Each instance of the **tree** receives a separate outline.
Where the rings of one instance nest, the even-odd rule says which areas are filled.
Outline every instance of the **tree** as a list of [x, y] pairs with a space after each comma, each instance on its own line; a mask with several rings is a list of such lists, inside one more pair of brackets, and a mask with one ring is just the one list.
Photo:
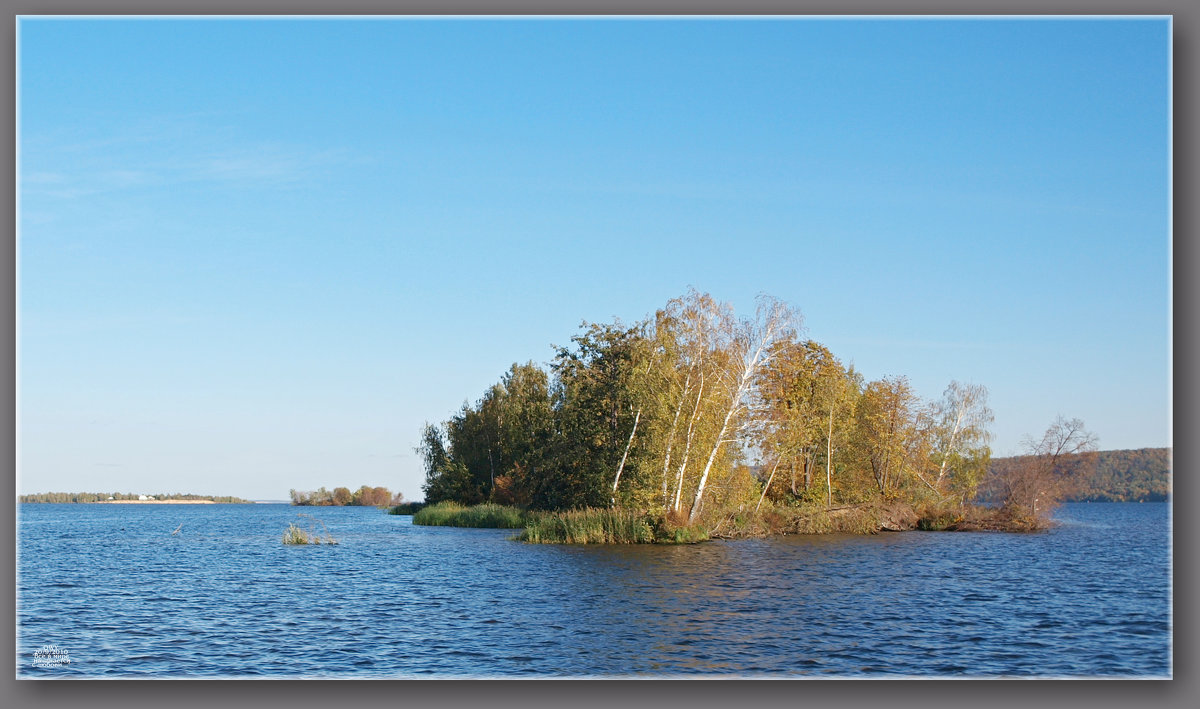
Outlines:
[[353, 499], [351, 504], [361, 506], [380, 506], [387, 505], [391, 499], [391, 493], [385, 487], [374, 487], [363, 485], [360, 489], [353, 494]]
[[823, 460], [826, 506], [832, 505], [834, 454], [841, 448], [852, 413], [857, 387], [854, 378], [828, 349], [819, 343], [809, 340], [801, 343], [779, 342], [771, 359], [763, 368], [759, 381], [758, 428], [759, 447], [766, 458], [775, 460], [763, 492], [765, 496], [779, 464], [786, 464], [791, 476], [791, 494], [798, 497], [796, 470], [798, 462], [804, 491], [809, 491], [819, 464]]
[[780, 301], [761, 295], [754, 320], [733, 321], [723, 317], [717, 320], [719, 327], [714, 331], [719, 349], [725, 350], [726, 357], [720, 358], [716, 385], [721, 392], [720, 405], [723, 410], [721, 424], [699, 481], [688, 518], [689, 524], [696, 523], [701, 511], [708, 478], [720, 450], [748, 405], [748, 398], [756, 382], [759, 369], [768, 362], [777, 343], [794, 337], [799, 324], [799, 314]]
[[880, 379], [869, 383], [858, 403], [858, 432], [864, 457], [880, 494], [886, 497], [895, 497], [901, 488], [914, 478], [928, 488], [934, 489], [931, 482], [920, 473], [928, 454], [929, 415], [914, 392], [905, 376]]
[[989, 468], [991, 434], [987, 427], [994, 419], [992, 411], [987, 406], [987, 388], [981, 385], [963, 384], [953, 380], [934, 409], [934, 450], [930, 460], [938, 466], [933, 485], [942, 496], [956, 496], [961, 503], [974, 497], [979, 483]]
[[845, 370], [837, 359], [830, 356], [829, 363], [825, 368], [821, 377], [822, 411], [827, 411], [825, 430], [826, 507], [832, 507], [833, 485], [833, 475], [835, 455], [843, 448], [850, 434], [860, 387], [860, 377], [852, 368]]
[[650, 351], [643, 322], [627, 328], [619, 322], [609, 325], [583, 323], [586, 331], [572, 338], [573, 347], [559, 347], [552, 367], [556, 378], [554, 390], [556, 426], [555, 449], [556, 475], [543, 477], [531, 495], [534, 506], [559, 508], [609, 505], [615, 494], [615, 484], [627, 467], [639, 467], [640, 461], [630, 459], [629, 454], [640, 422], [644, 393], [643, 379], [646, 359]]
[[444, 429], [427, 423], [423, 428], [421, 442], [415, 450], [423, 459], [426, 471], [426, 480], [423, 486], [426, 502], [431, 504], [446, 500], [456, 501], [466, 504], [474, 504], [483, 500], [467, 468], [461, 461], [452, 460], [446, 446], [446, 435]]
[[[426, 501], [453, 500], [467, 505], [489, 500], [541, 509], [613, 506], [669, 516], [674, 523], [712, 517], [705, 505], [725, 516], [760, 505], [767, 497], [825, 505], [864, 502], [880, 497], [923, 501], [971, 498], [990, 458], [986, 388], [952, 382], [936, 405], [920, 401], [904, 377], [885, 378], [864, 386], [862, 377], [817, 341], [797, 341], [800, 314], [777, 300], [761, 297], [754, 318], [736, 318], [731, 306], [693, 288], [641, 323], [583, 323], [568, 347], [557, 347], [548, 372], [530, 363], [513, 366], [473, 404], [467, 403], [442, 426], [425, 425], [419, 450], [426, 463]], [[758, 472], [745, 464], [750, 454], [762, 462]], [[324, 495], [313, 493], [309, 504], [321, 504]], [[789, 475], [790, 487], [776, 481]]]
[[[658, 330], [655, 335], [670, 355], [669, 359], [677, 368], [674, 376], [667, 378], [668, 383], [678, 383], [682, 377], [682, 385], [664, 387], [664, 394], [672, 400], [672, 423], [668, 434], [662, 471], [662, 485], [664, 504], [675, 514], [680, 514], [691, 452], [697, 441], [704, 438], [711, 428], [713, 391], [712, 382], [717, 378], [719, 365], [728, 355], [720, 347], [720, 332], [731, 328], [732, 310], [728, 305], [717, 303], [711, 296], [692, 289], [686, 296], [672, 300], [657, 319]], [[671, 455], [678, 436], [682, 436], [682, 449], [677, 468], [673, 473]], [[686, 413], [686, 426], [681, 428], [680, 414]]]
[[991, 482], [1003, 501], [1003, 507], [1014, 521], [1032, 528], [1044, 526], [1048, 523], [1049, 515], [1074, 488], [1092, 474], [1096, 463], [1096, 436], [1086, 430], [1082, 421], [1076, 418], [1068, 420], [1059, 415], [1039, 440], [1027, 436], [1025, 442], [1027, 454], [1005, 468], [993, 468], [995, 479]]
[[717, 383], [733, 354], [723, 333], [731, 332], [736, 325], [730, 305], [716, 302], [710, 295], [691, 289], [687, 295], [670, 300], [666, 307], [656, 313], [651, 337], [652, 353], [642, 388], [645, 430], [640, 501], [647, 507], [652, 505], [676, 516], [684, 515], [684, 490], [698, 490], [704, 473], [695, 469], [694, 451], [718, 450], [713, 465], [706, 467], [710, 476], [720, 470], [722, 475], [733, 469], [730, 447], [717, 445], [722, 407], [722, 388]]
[[527, 505], [530, 500], [529, 492], [538, 478], [551, 470], [552, 466], [549, 458], [554, 430], [554, 416], [547, 373], [531, 362], [521, 365], [513, 364], [501, 381], [504, 397], [499, 413], [498, 432], [504, 454], [490, 493], [492, 500], [501, 503]]
[[353, 496], [350, 490], [344, 487], [336, 487], [333, 492], [333, 504], [339, 506], [349, 505], [353, 500]]
[[700, 381], [695, 359], [682, 347], [681, 338], [683, 299], [671, 299], [666, 307], [656, 312], [653, 331], [654, 363], [649, 379], [655, 395], [649, 400], [653, 408], [647, 425], [653, 432], [650, 438], [661, 446], [654, 453], [661, 461], [661, 467], [657, 466], [661, 491], [660, 502], [664, 511], [671, 508], [673, 473], [671, 466], [673, 450], [680, 424], [681, 417], [695, 387]]

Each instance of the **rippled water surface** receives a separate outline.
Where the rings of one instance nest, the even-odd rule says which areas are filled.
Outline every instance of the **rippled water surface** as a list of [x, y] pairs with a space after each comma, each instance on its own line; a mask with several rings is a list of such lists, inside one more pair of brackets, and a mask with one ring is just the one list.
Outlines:
[[[21, 505], [19, 520], [17, 673], [22, 677], [445, 676], [731, 674], [817, 676], [1170, 676], [1169, 504], [1068, 504], [1057, 514], [1061, 526], [1042, 534], [892, 532], [868, 537], [826, 536], [727, 541], [687, 546], [530, 546], [509, 540], [512, 531], [420, 527], [372, 508], [308, 508], [341, 543], [335, 546], [284, 547], [280, 537], [289, 522], [308, 523], [286, 505]], [[37, 662], [54, 645], [59, 663]]]

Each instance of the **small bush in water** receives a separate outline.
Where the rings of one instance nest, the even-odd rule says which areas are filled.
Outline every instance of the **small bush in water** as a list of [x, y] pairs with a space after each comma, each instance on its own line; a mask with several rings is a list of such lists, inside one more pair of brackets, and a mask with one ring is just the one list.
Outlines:
[[307, 533], [301, 528], [290, 522], [288, 528], [283, 535], [283, 543], [293, 545], [305, 545], [310, 543], [310, 539]]
[[[289, 526], [283, 535], [283, 543], [286, 545], [295, 545], [318, 544], [322, 543], [320, 536], [314, 531], [308, 531], [289, 522]], [[306, 517], [319, 523], [324, 528], [326, 537], [324, 543], [332, 545], [338, 544], [337, 540], [333, 538], [328, 529], [322, 521], [304, 513], [300, 513], [299, 516]]]

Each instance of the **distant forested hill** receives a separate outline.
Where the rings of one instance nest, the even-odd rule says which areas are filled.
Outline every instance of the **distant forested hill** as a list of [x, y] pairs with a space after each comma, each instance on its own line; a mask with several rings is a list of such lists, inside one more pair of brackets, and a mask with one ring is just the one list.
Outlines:
[[[1170, 448], [1144, 448], [1129, 450], [1098, 451], [1095, 472], [1083, 481], [1079, 490], [1065, 498], [1065, 501], [1106, 501], [1110, 502], [1163, 501], [1170, 498], [1171, 484], [1171, 473]], [[1001, 469], [1018, 461], [1019, 457], [994, 459], [991, 464], [994, 469]], [[983, 490], [986, 498], [986, 483]]]

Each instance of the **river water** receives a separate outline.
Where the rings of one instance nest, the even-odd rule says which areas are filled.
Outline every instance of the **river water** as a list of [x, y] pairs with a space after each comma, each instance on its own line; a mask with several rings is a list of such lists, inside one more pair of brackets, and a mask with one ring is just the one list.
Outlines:
[[[1148, 504], [1069, 504], [1058, 511], [1056, 529], [1033, 534], [913, 532], [860, 536], [805, 536], [712, 542], [686, 546], [531, 546], [509, 540], [513, 531], [415, 527], [408, 516], [391, 516], [372, 508], [295, 508], [284, 505], [20, 505], [18, 523], [18, 677], [437, 677], [730, 675], [735, 676], [932, 676], [1169, 677], [1171, 673], [1170, 505]], [[314, 526], [300, 511], [320, 519], [340, 544], [296, 547], [280, 542], [288, 522]]]

